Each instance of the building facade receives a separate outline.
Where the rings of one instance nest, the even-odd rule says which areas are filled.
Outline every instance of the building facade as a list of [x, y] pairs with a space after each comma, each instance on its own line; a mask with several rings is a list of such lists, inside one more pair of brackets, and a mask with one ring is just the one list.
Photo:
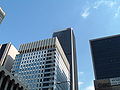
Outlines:
[[[116, 78], [120, 77], [120, 54], [119, 56], [120, 50], [120, 35], [113, 35], [115, 36], [110, 36], [96, 39], [90, 40], [91, 50], [92, 54], [93, 64], [95, 76], [95, 85], [96, 87], [96, 83], [100, 81], [98, 80], [103, 81], [110, 81], [107, 79]], [[115, 85], [114, 87], [111, 88], [113, 89], [108, 89], [106, 88], [105, 90], [120, 90], [119, 86], [118, 88], [118, 84], [117, 87], [118, 89], [115, 89]], [[103, 90], [101, 89], [95, 89], [98, 90]]]
[[16, 54], [18, 54], [18, 50], [10, 43], [5, 43], [7, 44], [0, 44], [0, 65], [2, 66], [9, 71], [11, 71], [13, 63], [15, 59]]
[[67, 28], [67, 29], [56, 32], [53, 33], [53, 37], [57, 37], [60, 43], [67, 58], [70, 65], [70, 90], [78, 90], [78, 80], [77, 65], [76, 50], [76, 46], [74, 33], [72, 28]]
[[14, 75], [16, 77], [24, 84], [28, 86], [29, 90], [70, 90], [70, 68], [69, 63], [59, 42], [57, 38], [55, 37], [56, 38], [45, 39], [47, 40], [42, 40], [25, 44], [22, 44], [19, 49], [20, 54], [17, 55], [13, 67], [12, 72]]
[[5, 16], [5, 12], [3, 11], [1, 7], [0, 8], [0, 23], [1, 23]]
[[27, 88], [19, 81], [12, 75], [11, 74], [11, 73], [6, 70], [3, 66], [0, 66], [0, 90], [27, 90]]
[[98, 79], [102, 79], [111, 78], [120, 77], [120, 54], [119, 56], [120, 50], [120, 35], [116, 35], [114, 36], [106, 37], [92, 40], [90, 41], [92, 54], [93, 62], [94, 69], [95, 73], [95, 78]]
[[94, 80], [95, 90], [120, 90], [120, 77], [118, 77], [116, 78], [103, 79], [99, 80]]

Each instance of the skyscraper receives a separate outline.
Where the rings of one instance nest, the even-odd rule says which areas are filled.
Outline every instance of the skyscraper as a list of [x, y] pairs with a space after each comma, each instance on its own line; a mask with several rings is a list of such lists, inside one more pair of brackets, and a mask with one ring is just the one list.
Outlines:
[[90, 41], [92, 53], [93, 61], [95, 75], [95, 79], [102, 79], [109, 78], [120, 77], [120, 54], [119, 56], [120, 50], [120, 35], [116, 35], [114, 36], [106, 37], [92, 40]]
[[18, 52], [16, 48], [10, 43], [6, 43], [8, 44], [0, 44], [0, 65], [2, 66], [9, 71], [11, 71], [13, 62], [14, 62], [16, 54], [18, 54]]
[[52, 38], [38, 41], [24, 44], [20, 45], [19, 52], [21, 53], [16, 56], [16, 59], [13, 66], [12, 72], [14, 75], [16, 77], [26, 85], [28, 86], [29, 90], [70, 90], [70, 68], [69, 63], [60, 44], [57, 38], [55, 37], [56, 38]]
[[[120, 54], [119, 56], [120, 50], [120, 35], [113, 35], [115, 36], [110, 36], [102, 38], [101, 38], [90, 40], [91, 49], [93, 62], [95, 77], [95, 83], [96, 87], [101, 85], [102, 85], [101, 88], [103, 88], [103, 86], [106, 86], [105, 84], [107, 83], [107, 85], [108, 89], [105, 87], [107, 89], [97, 89], [95, 90], [120, 90], [120, 84], [119, 86], [120, 80]], [[117, 87], [119, 89], [114, 89]], [[111, 88], [113, 89], [110, 89]]]
[[76, 51], [76, 47], [75, 38], [72, 28], [67, 28], [67, 29], [56, 32], [53, 33], [53, 37], [57, 37], [60, 43], [67, 58], [70, 65], [70, 83], [71, 87], [70, 85], [70, 90], [78, 90], [78, 79], [77, 70], [77, 66]]
[[1, 23], [5, 16], [5, 12], [3, 11], [1, 7], [0, 8], [0, 23]]

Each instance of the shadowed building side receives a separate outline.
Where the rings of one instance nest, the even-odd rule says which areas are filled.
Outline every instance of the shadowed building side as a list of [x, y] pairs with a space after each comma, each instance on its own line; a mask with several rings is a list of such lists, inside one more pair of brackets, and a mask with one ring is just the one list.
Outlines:
[[[115, 36], [110, 36], [96, 39], [90, 40], [91, 49], [93, 64], [95, 77], [95, 81], [94, 81], [96, 90], [120, 90], [120, 35], [113, 35]], [[103, 84], [107, 81], [110, 81], [111, 80], [113, 81], [106, 84]], [[104, 88], [105, 85], [108, 85], [108, 87]], [[110, 83], [114, 83], [113, 82], [117, 84], [112, 84]], [[97, 85], [98, 86], [100, 86], [98, 89]], [[100, 84], [98, 85], [98, 83], [102, 83]], [[101, 87], [100, 85], [102, 85]]]

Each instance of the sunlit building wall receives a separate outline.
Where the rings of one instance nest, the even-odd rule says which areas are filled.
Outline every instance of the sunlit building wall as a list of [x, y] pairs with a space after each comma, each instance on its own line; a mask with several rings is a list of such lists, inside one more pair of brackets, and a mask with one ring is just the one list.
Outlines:
[[22, 44], [19, 49], [20, 54], [17, 55], [13, 67], [12, 72], [14, 75], [16, 77], [22, 82], [30, 88], [30, 90], [70, 90], [70, 67], [67, 59], [59, 42], [57, 38], [49, 38], [51, 39], [42, 40], [25, 44]]
[[7, 44], [0, 44], [0, 65], [3, 66], [6, 70], [11, 71], [13, 63], [15, 59], [16, 54], [19, 54], [18, 50], [10, 43], [5, 43]]

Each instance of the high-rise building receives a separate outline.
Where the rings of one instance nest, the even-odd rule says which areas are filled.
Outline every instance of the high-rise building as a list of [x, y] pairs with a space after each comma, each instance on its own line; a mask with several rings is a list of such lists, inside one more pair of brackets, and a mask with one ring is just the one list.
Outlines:
[[116, 77], [118, 78], [111, 78], [107, 79], [109, 78], [105, 79], [95, 80], [94, 81], [95, 90], [120, 90], [120, 77]]
[[97, 39], [91, 40], [90, 41], [92, 53], [93, 63], [95, 75], [95, 79], [104, 79], [109, 78], [120, 77], [120, 54], [119, 56], [120, 50], [120, 35], [114, 35], [116, 36], [111, 36]]
[[0, 8], [0, 23], [1, 23], [5, 16], [5, 12], [3, 11], [1, 7]]
[[74, 33], [72, 29], [73, 28], [67, 28], [67, 29], [59, 31], [53, 33], [53, 37], [57, 37], [60, 43], [67, 58], [70, 65], [70, 90], [78, 90], [78, 79], [77, 70], [77, 66], [76, 51], [76, 46]]
[[57, 38], [58, 37], [52, 38], [38, 41], [24, 44], [20, 45], [19, 52], [21, 53], [17, 55], [12, 70], [12, 72], [14, 75], [16, 77], [24, 84], [28, 86], [29, 90], [70, 90], [70, 68], [69, 63], [59, 42]]
[[0, 65], [2, 66], [9, 71], [11, 71], [13, 63], [15, 59], [16, 54], [18, 54], [18, 52], [16, 48], [10, 43], [6, 43], [8, 44], [0, 44]]
[[[92, 55], [93, 64], [95, 76], [95, 82], [94, 82], [97, 87], [98, 83], [102, 83], [104, 85], [105, 82], [108, 81], [112, 81], [108, 84], [112, 85], [109, 87], [114, 86], [116, 85], [117, 87], [120, 83], [120, 57], [119, 52], [120, 54], [120, 35], [113, 35], [115, 36], [110, 36], [96, 39], [90, 40], [91, 49]], [[95, 89], [98, 90], [120, 90], [120, 88], [118, 89], [116, 89], [112, 87], [112, 89]], [[115, 82], [117, 83], [113, 85], [112, 83], [116, 83]]]

